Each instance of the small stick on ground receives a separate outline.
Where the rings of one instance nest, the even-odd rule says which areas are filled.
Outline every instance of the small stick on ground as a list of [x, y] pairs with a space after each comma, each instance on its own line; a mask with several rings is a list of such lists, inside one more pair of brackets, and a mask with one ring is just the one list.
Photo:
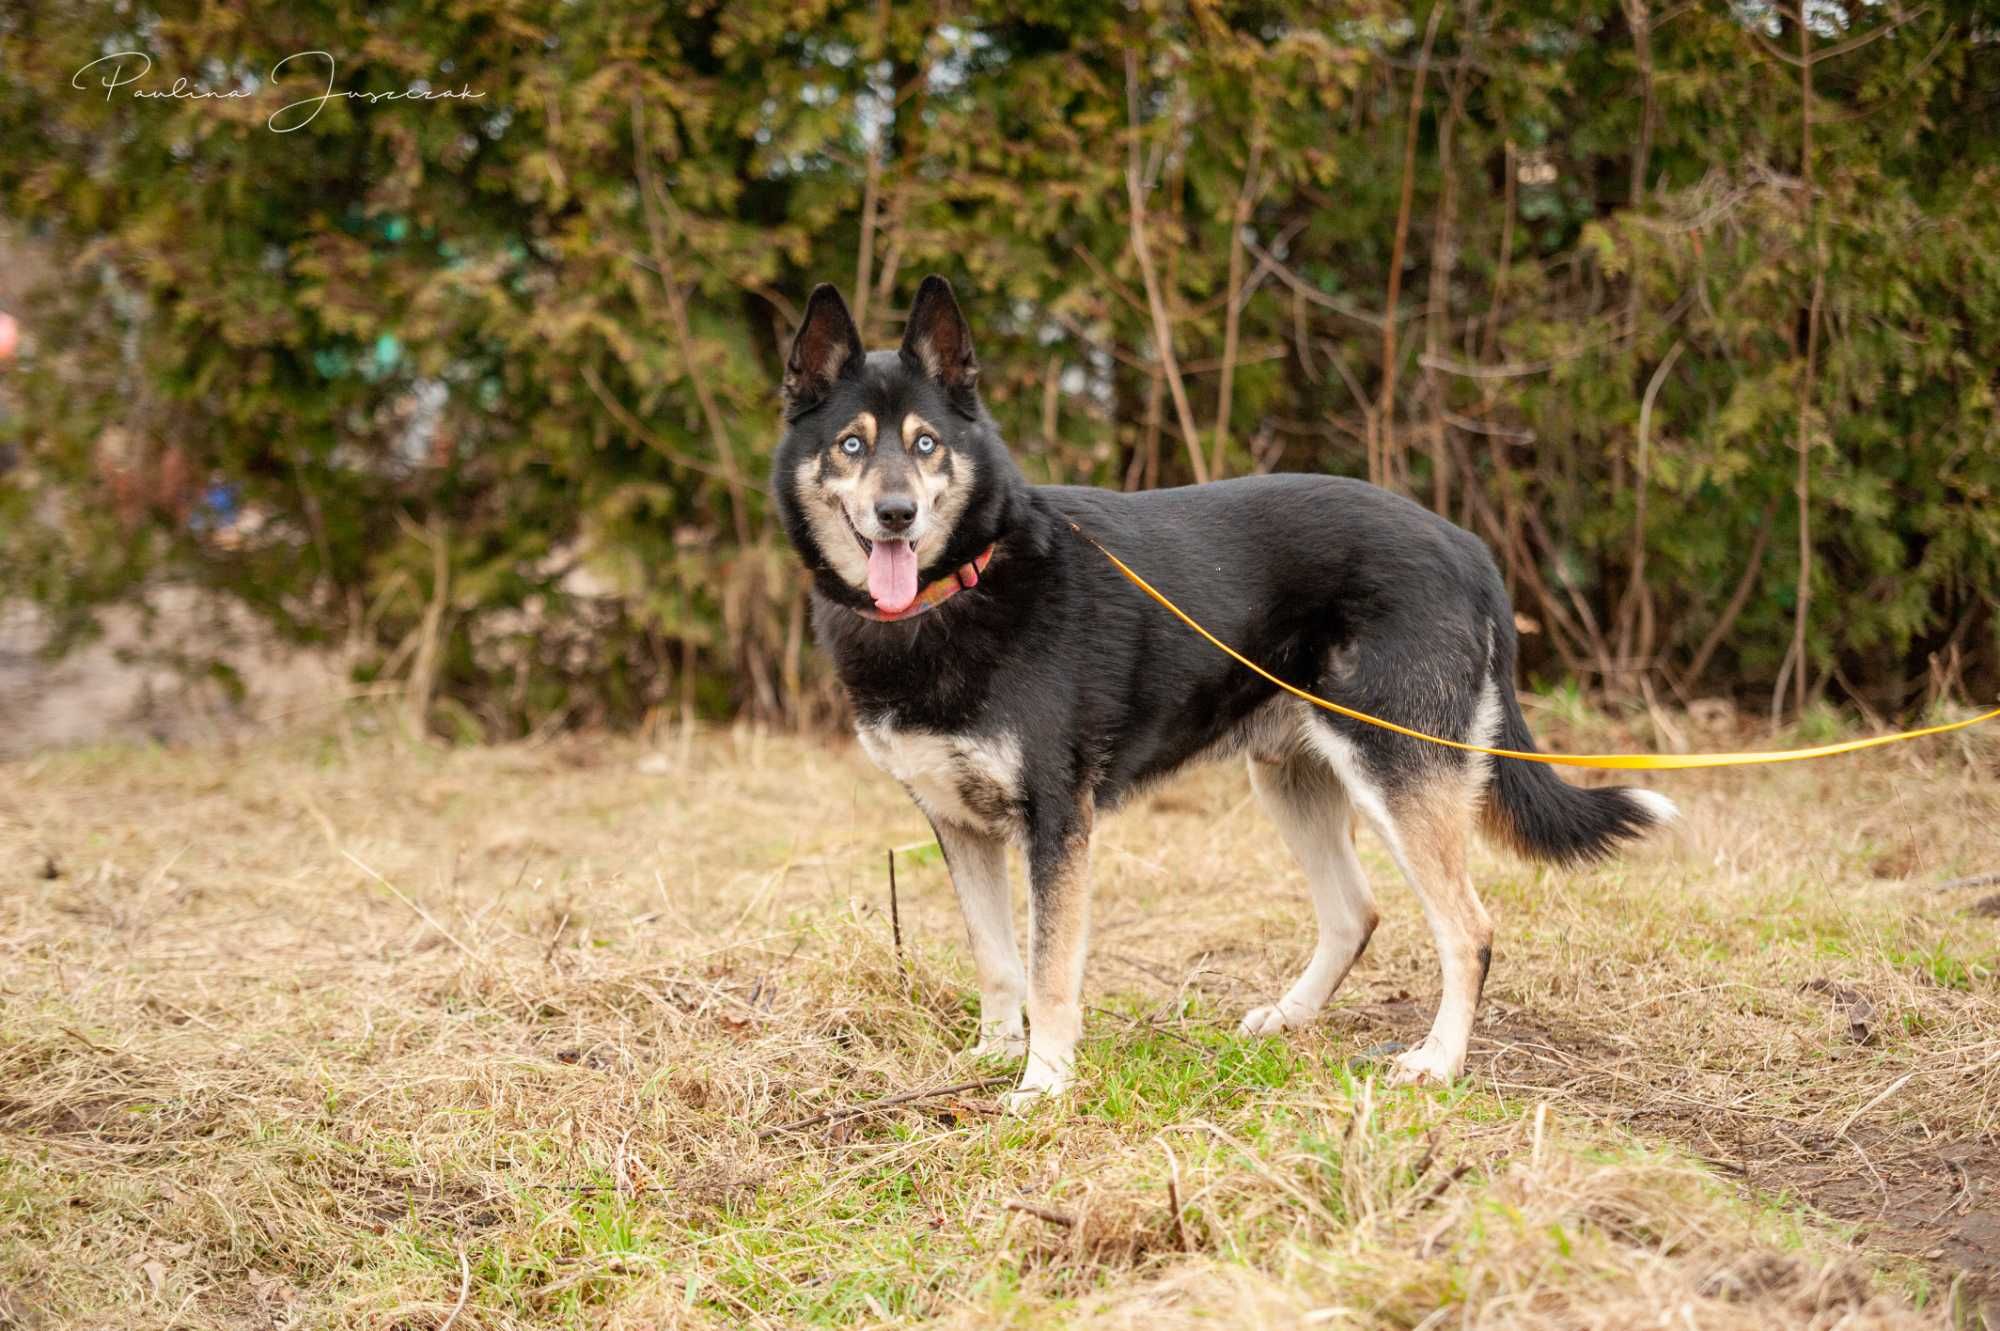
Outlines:
[[903, 949], [899, 910], [894, 849], [886, 851], [887, 856], [890, 908], [894, 946], [899, 966], [903, 963]]
[[621, 1138], [616, 1154], [614, 1166], [614, 1190], [619, 1197], [629, 1196], [635, 1191], [628, 1172], [627, 1150], [630, 1138], [636, 1129], [635, 1125], [628, 1128]]
[[1972, 1192], [1972, 1185], [1969, 1175], [1962, 1164], [1954, 1160], [1940, 1156], [1942, 1161], [1953, 1168], [1957, 1175], [1959, 1186], [1943, 1208], [1927, 1222], [1934, 1226], [1948, 1214], [1959, 1208], [1961, 1201], [1969, 1199]]
[[1915, 1071], [1905, 1074], [1892, 1082], [1872, 1099], [1849, 1115], [1834, 1135], [1835, 1139], [1843, 1138], [1860, 1118], [1881, 1104], [1910, 1081], [1917, 1075]]
[[1013, 1076], [993, 1076], [974, 1081], [938, 1088], [904, 1093], [856, 1105], [838, 1107], [801, 1119], [760, 1129], [757, 1134], [760, 1140], [782, 1133], [796, 1131], [824, 1123], [837, 1121], [925, 1099], [990, 1088], [1014, 1080]]
[[1471, 1163], [1461, 1163], [1453, 1168], [1449, 1173], [1438, 1179], [1416, 1199], [1412, 1211], [1422, 1211], [1438, 1201], [1451, 1186], [1471, 1172], [1472, 1167]]
[[93, 1041], [71, 1026], [63, 1026], [59, 1029], [92, 1051], [100, 1054], [113, 1055], [121, 1051], [100, 1045]]
[[1177, 1158], [1163, 1138], [1160, 1143], [1169, 1165], [1167, 1184], [1168, 1201], [1179, 1250], [1185, 1252], [1190, 1250], [1182, 1214], [1182, 1206], [1179, 1193], [1179, 1171]]
[[2000, 884], [2000, 871], [1991, 871], [1948, 880], [1937, 885], [1933, 890], [1940, 892], [1989, 886]]
[[551, 964], [558, 945], [563, 936], [571, 917], [571, 911], [566, 908], [559, 922], [546, 947], [543, 958], [543, 966]]
[[1076, 1218], [1066, 1213], [1019, 1199], [1010, 1199], [1002, 1203], [1005, 1209], [1022, 1213], [1065, 1228], [1074, 1228], [1077, 1223]]
[[450, 1313], [440, 1326], [439, 1331], [449, 1331], [463, 1311], [469, 1299], [470, 1285], [470, 1270], [466, 1254], [462, 1245], [458, 1249], [461, 1284], [456, 1304]]

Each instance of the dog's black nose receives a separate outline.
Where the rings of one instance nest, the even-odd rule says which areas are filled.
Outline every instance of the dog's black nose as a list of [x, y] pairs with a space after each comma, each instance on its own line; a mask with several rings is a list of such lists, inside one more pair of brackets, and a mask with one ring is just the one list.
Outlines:
[[913, 524], [917, 510], [914, 499], [902, 496], [892, 496], [880, 499], [876, 502], [875, 513], [877, 520], [885, 530], [898, 533], [905, 531]]

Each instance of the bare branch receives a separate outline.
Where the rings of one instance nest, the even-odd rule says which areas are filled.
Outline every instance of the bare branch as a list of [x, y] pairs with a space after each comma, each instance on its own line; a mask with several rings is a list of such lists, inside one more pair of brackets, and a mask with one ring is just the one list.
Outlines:
[[1077, 1223], [1076, 1217], [1054, 1209], [1020, 1199], [1008, 1199], [1003, 1204], [1004, 1209], [1028, 1215], [1063, 1228], [1073, 1228]]
[[1777, 500], [1766, 506], [1742, 574], [1727, 604], [1698, 648], [1689, 666], [1676, 684], [1676, 692], [1685, 695], [1694, 689], [1720, 644], [1726, 639], [1750, 598], [1768, 546]]
[[1111, 272], [1095, 254], [1081, 244], [1072, 244], [1071, 251], [1082, 259], [1101, 283], [1114, 295], [1141, 316], [1150, 317], [1150, 309], [1142, 298], [1135, 294]]
[[853, 1105], [840, 1106], [794, 1121], [760, 1128], [756, 1134], [759, 1140], [823, 1124], [861, 1116], [889, 1108], [929, 1099], [987, 1089], [1014, 1080], [1008, 1076], [994, 1076], [937, 1088], [907, 1092]]
[[625, 429], [675, 465], [718, 479], [727, 480], [726, 475], [718, 468], [690, 455], [681, 452], [648, 427], [607, 389], [594, 367], [586, 363], [580, 367], [581, 377], [602, 405]]
[[1805, 186], [1808, 230], [1813, 240], [1813, 278], [1808, 306], [1805, 355], [1800, 373], [1795, 444], [1799, 566], [1792, 640], [1774, 687], [1772, 709], [1775, 720], [1788, 681], [1792, 684], [1795, 715], [1803, 715], [1808, 695], [1808, 637], [1813, 559], [1810, 493], [1810, 425], [1815, 384], [1818, 335], [1827, 268], [1827, 248], [1814, 181], [1813, 144], [1814, 67], [1835, 48], [1814, 52], [1809, 24], [1797, 24], [1800, 58], [1801, 138], [1801, 177]]
[[1652, 654], [1653, 614], [1651, 591], [1645, 580], [1647, 556], [1646, 532], [1650, 484], [1650, 421], [1658, 393], [1685, 348], [1685, 342], [1677, 338], [1654, 372], [1643, 395], [1637, 430], [1637, 446], [1631, 566], [1626, 590], [1619, 607], [1617, 655], [1622, 659], [1631, 659], [1634, 639], [1637, 635], [1637, 655], [1648, 659]]
[[1154, 334], [1155, 346], [1174, 405], [1196, 483], [1206, 483], [1210, 474], [1200, 449], [1199, 436], [1173, 347], [1171, 323], [1147, 238], [1139, 141], [1138, 78], [1136, 53], [1128, 48], [1125, 54], [1129, 132], [1126, 178], [1131, 243], [1142, 273]]
[[1826, 60], [1838, 57], [1866, 46], [1929, 12], [1932, 6], [1925, 5], [1907, 14], [1836, 44], [1815, 49], [1810, 48], [1810, 28], [1794, 14], [1788, 13], [1801, 35], [1801, 53], [1795, 56], [1785, 52], [1752, 26], [1743, 29], [1766, 55], [1797, 69], [1808, 69]]
[[1533, 443], [1538, 437], [1533, 430], [1513, 430], [1447, 411], [1443, 413], [1444, 422], [1468, 433], [1504, 439], [1524, 443]]
[[858, 245], [852, 317], [866, 344], [873, 285], [873, 259], [882, 167], [879, 138], [870, 144], [866, 160]]
[[[1433, 0], [1409, 100], [1398, 212], [1393, 237], [1384, 307], [1385, 311], [1394, 311], [1398, 303], [1413, 197], [1416, 149], [1427, 70], [1445, 0]], [[1371, 450], [1369, 462], [1371, 482], [1393, 484], [1398, 454], [1393, 437], [1394, 401], [1398, 372], [1396, 319], [1386, 318], [1382, 327], [1382, 378], [1376, 417], [1381, 434], [1379, 445]]]
[[1247, 297], [1243, 275], [1245, 258], [1244, 234], [1262, 186], [1258, 181], [1262, 142], [1260, 137], [1253, 137], [1248, 164], [1231, 213], [1228, 289], [1229, 296], [1226, 314], [1222, 372], [1219, 388], [1210, 469], [1212, 476], [1222, 476], [1224, 468], [1242, 309]]
[[1956, 24], [1946, 24], [1932, 48], [1904, 78], [1894, 91], [1873, 104], [1857, 108], [1839, 115], [1825, 117], [1823, 123], [1844, 124], [1856, 122], [1876, 113], [1884, 107], [1900, 100], [1904, 92], [1935, 62], [1957, 31]]
[[[1302, 299], [1342, 315], [1377, 331], [1384, 327], [1384, 319], [1360, 307], [1326, 294], [1307, 282], [1286, 264], [1262, 247], [1255, 240], [1245, 237], [1245, 245], [1253, 255]], [[1414, 311], [1404, 313], [1403, 318], [1414, 317]]]
[[642, 209], [656, 273], [663, 292], [682, 365], [692, 385], [723, 471], [737, 540], [745, 548], [753, 543], [747, 497], [723, 415], [695, 354], [695, 344], [684, 291], [676, 275], [661, 209], [672, 202], [655, 175], [647, 142], [645, 105], [636, 88], [631, 98], [635, 166]]
[[[1546, 372], [1558, 365], [1582, 356], [1593, 350], [1631, 337], [1636, 330], [1629, 325], [1562, 349], [1548, 358], [1532, 362], [1510, 362], [1494, 365], [1469, 365], [1447, 357], [1419, 356], [1419, 365], [1462, 377], [1485, 380], [1523, 377]], [[1663, 322], [1671, 326], [1693, 305], [1698, 288], [1689, 288], [1664, 316]]]

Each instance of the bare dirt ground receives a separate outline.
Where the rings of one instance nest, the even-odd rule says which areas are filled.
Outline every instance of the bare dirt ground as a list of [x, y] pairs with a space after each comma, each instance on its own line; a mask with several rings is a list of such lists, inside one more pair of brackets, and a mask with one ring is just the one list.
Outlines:
[[[446, 751], [412, 743], [353, 710], [328, 730], [197, 748], [109, 746], [0, 763], [0, 1327], [610, 1327], [831, 1326], [1960, 1327], [2000, 1314], [2000, 884], [1939, 885], [2000, 870], [2000, 740], [1965, 736], [1790, 768], [1664, 778], [1686, 825], [1609, 867], [1557, 873], [1486, 852], [1475, 869], [1501, 935], [1466, 1081], [1451, 1090], [1389, 1090], [1364, 1051], [1423, 1031], [1436, 991], [1435, 959], [1413, 899], [1363, 836], [1385, 922], [1323, 1021], [1278, 1039], [1238, 1039], [1235, 1019], [1282, 987], [1312, 946], [1300, 879], [1232, 768], [1195, 772], [1102, 825], [1082, 1085], [1063, 1103], [1018, 1120], [994, 1111], [1003, 1065], [966, 1065], [975, 1002], [949, 885], [919, 815], [847, 745], [735, 732]], [[1543, 708], [1531, 717], [1548, 742], [1648, 747], [1644, 731], [1572, 730]], [[889, 914], [884, 855], [897, 846], [899, 952]]]

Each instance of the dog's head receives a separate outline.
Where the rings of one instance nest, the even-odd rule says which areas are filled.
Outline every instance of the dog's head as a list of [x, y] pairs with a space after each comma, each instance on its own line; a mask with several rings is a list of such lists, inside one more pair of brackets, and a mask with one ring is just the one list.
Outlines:
[[915, 601], [924, 583], [962, 565], [995, 539], [1004, 497], [1019, 477], [976, 391], [978, 368], [967, 323], [945, 279], [934, 275], [922, 282], [908, 317], [904, 340], [898, 351], [866, 353], [847, 307], [831, 284], [814, 290], [788, 357], [784, 385], [786, 430], [773, 465], [773, 492], [789, 535], [826, 590], [844, 602], [897, 614]]

